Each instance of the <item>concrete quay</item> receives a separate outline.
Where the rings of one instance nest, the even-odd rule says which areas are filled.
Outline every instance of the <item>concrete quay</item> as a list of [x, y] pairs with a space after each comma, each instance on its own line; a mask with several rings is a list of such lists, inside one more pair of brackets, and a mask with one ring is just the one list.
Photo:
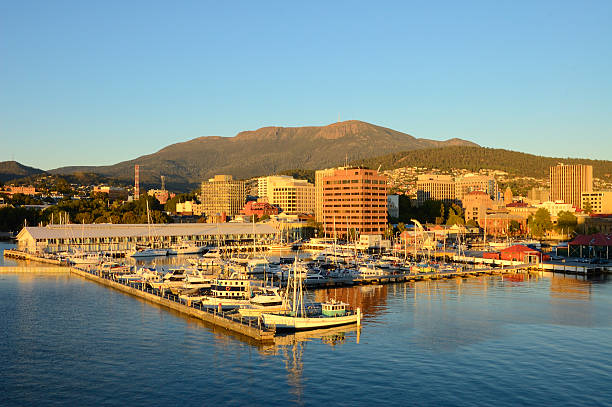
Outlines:
[[21, 260], [30, 260], [35, 261], [41, 263], [46, 263], [60, 266], [64, 264], [60, 260], [42, 257], [32, 254], [16, 250], [10, 249], [4, 249], [4, 257], [6, 257]]
[[178, 297], [145, 287], [142, 283], [130, 283], [124, 284], [99, 275], [96, 270], [88, 271], [73, 267], [71, 267], [70, 272], [92, 281], [123, 292], [164, 307], [172, 309], [181, 313], [250, 338], [260, 342], [274, 342], [275, 331], [266, 328], [260, 324], [258, 320], [246, 319], [214, 310], [209, 310], [201, 308], [195, 305], [187, 305], [178, 301]]

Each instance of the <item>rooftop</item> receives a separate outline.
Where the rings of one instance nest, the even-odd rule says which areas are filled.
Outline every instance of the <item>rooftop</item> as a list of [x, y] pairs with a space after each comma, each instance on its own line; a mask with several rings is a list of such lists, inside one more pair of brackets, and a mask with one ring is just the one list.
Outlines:
[[26, 233], [30, 234], [35, 239], [97, 238], [114, 237], [163, 236], [208, 235], [257, 234], [272, 234], [277, 231], [271, 226], [266, 224], [238, 223], [176, 223], [174, 224], [156, 224], [152, 225], [142, 224], [86, 224], [50, 225], [42, 227], [26, 227], [21, 230], [18, 237]]

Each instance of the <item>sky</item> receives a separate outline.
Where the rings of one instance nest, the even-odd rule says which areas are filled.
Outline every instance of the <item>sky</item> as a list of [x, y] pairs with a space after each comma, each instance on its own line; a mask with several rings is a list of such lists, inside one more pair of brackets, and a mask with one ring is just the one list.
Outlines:
[[209, 135], [228, 136], [266, 126], [326, 125], [341, 120], [357, 119], [429, 139], [463, 138], [485, 146], [559, 157], [579, 157], [612, 160], [612, 1], [345, 1], [274, 2], [270, 1], [30, 1], [0, 1], [0, 161], [13, 160], [45, 170], [70, 165], [107, 165], [152, 153], [167, 145]]

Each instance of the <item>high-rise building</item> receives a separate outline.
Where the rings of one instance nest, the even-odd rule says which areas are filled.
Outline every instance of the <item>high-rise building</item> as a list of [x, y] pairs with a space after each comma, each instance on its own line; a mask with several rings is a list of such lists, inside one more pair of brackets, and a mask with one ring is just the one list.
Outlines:
[[327, 235], [332, 236], [345, 237], [352, 231], [362, 234], [377, 234], [382, 235], [385, 231], [387, 224], [387, 177], [374, 170], [352, 167], [342, 167], [334, 170], [331, 174], [322, 176], [321, 180], [322, 186], [322, 219], [324, 228]]
[[561, 201], [571, 204], [577, 208], [581, 208], [581, 193], [592, 193], [593, 187], [592, 171], [593, 167], [590, 165], [568, 165], [560, 164], [550, 168], [550, 201]]
[[597, 214], [612, 214], [612, 191], [597, 191], [595, 192], [586, 192], [581, 194], [581, 205], [582, 209], [586, 209], [590, 208], [591, 212]]
[[334, 168], [329, 169], [317, 170], [315, 173], [315, 220], [318, 222], [323, 222], [323, 177], [328, 176], [333, 174], [336, 169]]
[[223, 213], [228, 216], [233, 216], [240, 213], [246, 201], [246, 183], [243, 181], [234, 180], [231, 175], [217, 175], [207, 181], [202, 182], [201, 189], [201, 194], [202, 212], [208, 216]]
[[315, 209], [315, 186], [306, 180], [295, 179], [290, 176], [270, 176], [258, 178], [258, 192], [260, 199], [265, 199], [269, 204], [279, 206], [286, 214], [313, 213]]
[[451, 175], [447, 175], [424, 174], [417, 177], [417, 205], [422, 205], [425, 201], [432, 200], [438, 200], [451, 201], [455, 200], [455, 183]]
[[495, 179], [493, 176], [469, 174], [455, 178], [455, 200], [462, 201], [465, 195], [472, 192], [477, 191], [485, 192], [487, 194], [493, 199], [497, 199], [498, 187]]

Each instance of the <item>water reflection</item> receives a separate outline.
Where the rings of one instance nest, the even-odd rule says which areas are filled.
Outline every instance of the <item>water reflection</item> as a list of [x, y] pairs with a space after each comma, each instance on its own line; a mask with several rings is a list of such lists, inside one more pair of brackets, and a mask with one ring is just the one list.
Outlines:
[[353, 326], [351, 327], [338, 327], [299, 332], [291, 334], [276, 336], [274, 345], [267, 348], [268, 352], [273, 354], [280, 355], [284, 362], [287, 373], [287, 382], [295, 399], [298, 404], [303, 404], [304, 388], [303, 376], [304, 366], [303, 358], [306, 347], [312, 342], [318, 342], [329, 346], [333, 348], [340, 347], [344, 344], [354, 340], [358, 345], [360, 338], [360, 328]]

